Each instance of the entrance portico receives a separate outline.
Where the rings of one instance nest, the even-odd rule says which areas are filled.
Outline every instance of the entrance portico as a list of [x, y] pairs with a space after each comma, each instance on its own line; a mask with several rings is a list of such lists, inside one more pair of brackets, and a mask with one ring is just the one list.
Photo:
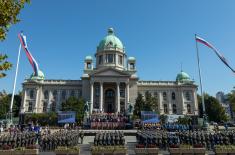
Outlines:
[[[95, 82], [91, 82], [90, 87], [91, 92], [90, 94], [91, 108], [91, 112], [96, 111], [108, 113], [114, 113], [119, 112], [124, 113], [126, 109], [129, 98], [129, 83], [127, 82], [106, 82], [102, 81], [98, 82], [99, 81], [93, 81]], [[120, 104], [120, 103], [124, 103], [125, 104]]]

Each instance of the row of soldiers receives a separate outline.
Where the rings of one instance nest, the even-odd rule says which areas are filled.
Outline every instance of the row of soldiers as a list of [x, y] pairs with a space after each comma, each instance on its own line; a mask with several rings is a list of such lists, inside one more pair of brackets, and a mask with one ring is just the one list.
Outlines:
[[81, 144], [83, 143], [84, 133], [83, 131], [75, 130], [60, 130], [52, 134], [46, 135], [43, 136], [40, 142], [40, 146], [42, 151], [49, 151], [54, 150], [59, 146], [64, 146], [69, 147], [78, 145], [80, 142]]
[[9, 147], [13, 149], [19, 147], [26, 147], [34, 145], [35, 147], [37, 140], [38, 142], [39, 136], [34, 132], [15, 132], [17, 133], [9, 134], [2, 134], [0, 137], [0, 148], [2, 149], [6, 149], [3, 147]]
[[94, 145], [97, 146], [106, 146], [113, 145], [111, 146], [118, 145], [125, 145], [125, 142], [124, 133], [120, 131], [117, 131], [113, 132], [102, 132], [96, 133], [94, 140]]
[[181, 144], [196, 145], [205, 147], [209, 150], [213, 150], [215, 145], [228, 145], [230, 144], [235, 145], [235, 130], [231, 131], [215, 132], [215, 133], [204, 131], [188, 131], [174, 132], [170, 132], [163, 130], [158, 130], [157, 132], [151, 131], [138, 131], [136, 136], [139, 144], [142, 144], [147, 147], [148, 146], [146, 145], [153, 144], [163, 149], [167, 148], [171, 145], [177, 145]]

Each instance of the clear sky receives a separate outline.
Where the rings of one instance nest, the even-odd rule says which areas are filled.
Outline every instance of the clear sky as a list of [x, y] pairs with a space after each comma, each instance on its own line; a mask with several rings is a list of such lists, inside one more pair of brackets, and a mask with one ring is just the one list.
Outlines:
[[[7, 72], [8, 76], [0, 80], [0, 91], [4, 89], [8, 92], [12, 91], [19, 41], [17, 37], [17, 33], [22, 30], [27, 37], [28, 46], [31, 52], [37, 61], [41, 70], [43, 71], [47, 79], [80, 79], [83, 71], [85, 55], [90, 55], [94, 56], [98, 43], [107, 33], [107, 28], [113, 27], [116, 34], [124, 44], [128, 56], [134, 56], [137, 60], [138, 77], [142, 80], [175, 80], [177, 74], [180, 70], [181, 62], [184, 70], [199, 84], [194, 35], [196, 33], [210, 42], [225, 56], [233, 67], [235, 66], [235, 0], [229, 0], [224, 1], [218, 0], [137, 0], [77, 0], [66, 1], [64, 0], [32, 0], [31, 4], [26, 6], [20, 14], [21, 22], [11, 27], [6, 40], [0, 43], [0, 51], [4, 53], [8, 54], [10, 63], [11, 61], [14, 65], [13, 69]], [[212, 51], [203, 45], [199, 45], [204, 90], [212, 95], [219, 91], [229, 92], [235, 85], [235, 76], [216, 56]], [[17, 90], [22, 90], [21, 85], [27, 75], [28, 78], [33, 71], [24, 52], [22, 51], [17, 82]]]

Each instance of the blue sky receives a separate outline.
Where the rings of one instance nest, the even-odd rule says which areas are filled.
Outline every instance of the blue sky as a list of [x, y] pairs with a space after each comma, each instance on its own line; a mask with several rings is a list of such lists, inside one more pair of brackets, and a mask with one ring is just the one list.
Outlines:
[[[84, 65], [84, 59], [86, 55], [90, 55], [94, 56], [98, 43], [107, 33], [107, 28], [113, 27], [116, 34], [124, 44], [128, 56], [134, 56], [137, 60], [138, 77], [142, 80], [175, 80], [176, 76], [180, 71], [181, 62], [184, 70], [199, 84], [197, 68], [194, 34], [196, 33], [210, 42], [223, 53], [233, 67], [235, 67], [235, 8], [235, 0], [229, 0], [224, 1], [218, 0], [179, 0], [175, 1], [171, 0], [99, 0], [73, 0], [69, 1], [61, 0], [42, 0], [38, 1], [33, 1], [23, 9], [20, 14], [21, 22], [11, 27], [6, 40], [0, 43], [0, 51], [9, 55], [9, 60], [14, 64], [14, 68], [7, 72], [8, 76], [0, 80], [0, 91], [4, 89], [11, 93], [12, 88], [16, 63], [19, 41], [16, 34], [22, 29], [27, 36], [28, 45], [31, 52], [39, 64], [40, 69], [43, 71], [47, 79], [80, 79]], [[229, 92], [235, 85], [235, 76], [216, 56], [212, 51], [203, 45], [199, 45], [204, 90], [212, 95], [219, 91]], [[22, 89], [21, 82], [32, 73], [32, 69], [28, 61], [24, 52], [22, 51], [17, 82], [17, 91]]]

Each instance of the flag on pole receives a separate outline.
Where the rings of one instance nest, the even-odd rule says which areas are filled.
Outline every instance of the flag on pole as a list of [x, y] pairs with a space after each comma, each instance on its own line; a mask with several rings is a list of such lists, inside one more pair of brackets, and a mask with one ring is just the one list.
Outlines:
[[34, 75], [37, 76], [38, 76], [38, 73], [39, 69], [38, 65], [36, 61], [28, 49], [27, 43], [26, 40], [26, 36], [22, 34], [24, 33], [19, 33], [18, 36], [20, 40], [21, 44], [23, 48], [26, 53], [28, 59], [34, 71]]
[[230, 66], [228, 62], [222, 54], [211, 44], [207, 41], [200, 37], [196, 35], [196, 38], [195, 38], [197, 42], [199, 42], [212, 49], [215, 53], [226, 66], [230, 69], [231, 69], [232, 72], [235, 73], [235, 70]]

